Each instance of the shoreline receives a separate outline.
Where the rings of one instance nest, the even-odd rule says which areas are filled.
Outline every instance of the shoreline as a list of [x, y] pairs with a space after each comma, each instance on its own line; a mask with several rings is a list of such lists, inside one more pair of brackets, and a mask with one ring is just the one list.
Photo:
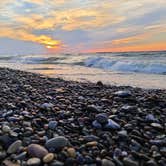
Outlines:
[[166, 130], [166, 89], [145, 89], [127, 86], [121, 86], [103, 85], [102, 82], [92, 83], [69, 81], [64, 80], [60, 78], [53, 78], [39, 74], [0, 67], [0, 106], [1, 111], [0, 116], [0, 165], [26, 166], [41, 165], [59, 166], [68, 165], [92, 165], [90, 164], [105, 166], [124, 165], [128, 166], [151, 165], [159, 165], [163, 166], [166, 161], [166, 148], [164, 147], [166, 144], [165, 134]]

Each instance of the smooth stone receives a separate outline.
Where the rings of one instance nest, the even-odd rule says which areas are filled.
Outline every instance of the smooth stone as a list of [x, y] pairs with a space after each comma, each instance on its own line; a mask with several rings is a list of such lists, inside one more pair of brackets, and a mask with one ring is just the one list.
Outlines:
[[11, 137], [7, 135], [2, 135], [4, 136], [0, 136], [0, 145], [1, 145], [7, 149], [15, 140], [16, 142], [16, 139]]
[[127, 166], [139, 166], [138, 162], [126, 157], [123, 159], [123, 161], [124, 165]]
[[44, 163], [48, 163], [52, 162], [54, 158], [54, 154], [52, 153], [48, 153], [45, 157], [44, 155], [43, 161]]
[[109, 129], [120, 129], [120, 125], [114, 121], [110, 119], [109, 118], [108, 122], [104, 127], [104, 128]]
[[98, 144], [98, 142], [97, 141], [94, 141], [86, 143], [86, 146], [97, 146]]
[[28, 146], [28, 153], [33, 157], [42, 158], [48, 154], [47, 148], [46, 150], [43, 146], [36, 144], [32, 144]]
[[12, 153], [16, 153], [22, 145], [22, 141], [20, 140], [18, 140], [16, 141], [10, 145], [7, 151], [7, 153], [12, 154]]
[[54, 161], [54, 162], [49, 165], [51, 166], [64, 166], [64, 163], [60, 161], [56, 161], [58, 160]]
[[91, 112], [100, 112], [98, 108], [96, 107], [98, 106], [92, 105], [88, 105], [85, 109], [86, 111]]
[[23, 152], [14, 157], [15, 160], [25, 160], [26, 158], [27, 152]]
[[122, 130], [118, 132], [118, 136], [122, 138], [127, 138], [128, 136], [127, 131], [126, 130]]
[[101, 129], [102, 127], [102, 125], [96, 120], [95, 119], [92, 123], [92, 126], [97, 129]]
[[151, 123], [151, 126], [157, 129], [163, 129], [163, 127], [158, 123]]
[[99, 140], [99, 137], [98, 137], [94, 135], [88, 135], [83, 137], [86, 142], [96, 141]]
[[58, 124], [58, 122], [56, 121], [50, 121], [48, 124], [48, 128], [52, 130], [55, 130]]
[[7, 155], [5, 151], [0, 151], [0, 160], [4, 159]]
[[127, 97], [131, 96], [131, 92], [127, 90], [120, 90], [122, 91], [118, 91], [114, 93], [116, 96], [123, 97]]
[[30, 166], [39, 166], [41, 164], [41, 160], [38, 158], [30, 158], [29, 160], [28, 158], [27, 165]]
[[48, 140], [45, 145], [47, 149], [51, 149], [58, 150], [66, 146], [67, 146], [68, 142], [68, 139], [62, 136], [58, 136], [56, 137], [55, 137], [51, 139]]
[[8, 133], [11, 131], [10, 127], [6, 125], [3, 125], [2, 130], [3, 132]]
[[98, 122], [101, 124], [106, 124], [108, 122], [108, 118], [107, 114], [103, 113], [99, 113], [101, 114], [97, 114], [95, 118], [97, 121]]
[[102, 159], [102, 166], [115, 166], [115, 164], [110, 160], [106, 159]]
[[39, 107], [42, 109], [49, 110], [55, 106], [51, 103], [44, 103]]
[[158, 166], [158, 164], [152, 159], [146, 162], [146, 166]]
[[75, 158], [76, 156], [76, 150], [73, 148], [69, 148], [68, 147], [67, 152], [69, 156], [70, 157]]
[[148, 122], [157, 122], [158, 121], [154, 116], [153, 114], [148, 114], [147, 116], [146, 114], [145, 120]]

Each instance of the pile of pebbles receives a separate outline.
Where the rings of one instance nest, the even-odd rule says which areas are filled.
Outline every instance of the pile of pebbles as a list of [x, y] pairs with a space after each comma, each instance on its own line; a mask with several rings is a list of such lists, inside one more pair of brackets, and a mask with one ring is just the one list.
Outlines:
[[102, 82], [92, 83], [82, 83], [70, 81], [66, 81], [58, 78], [48, 78], [44, 76], [36, 74], [4, 68], [0, 68], [0, 166], [80, 166], [78, 165], [89, 166], [165, 166], [166, 162], [166, 90], [147, 90], [136, 88], [122, 86], [118, 87], [107, 85], [103, 85]]

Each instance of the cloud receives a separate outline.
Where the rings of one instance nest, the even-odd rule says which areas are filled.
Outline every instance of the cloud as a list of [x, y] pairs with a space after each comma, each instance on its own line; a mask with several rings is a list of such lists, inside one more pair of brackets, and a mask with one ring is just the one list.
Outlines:
[[17, 39], [25, 41], [29, 41], [38, 43], [46, 46], [47, 47], [52, 47], [56, 48], [61, 46], [61, 42], [57, 40], [55, 40], [48, 36], [44, 35], [40, 35], [38, 36], [25, 31], [26, 30], [18, 29], [13, 29], [9, 27], [1, 27], [1, 30], [0, 37], [6, 37], [14, 39]]
[[136, 45], [143, 45], [148, 47], [148, 44], [166, 42], [163, 36], [165, 36], [166, 17], [164, 13], [166, 9], [166, 1], [164, 0], [111, 0], [112, 1], [104, 0], [90, 0], [92, 1], [84, 0], [50, 0], [21, 0], [23, 1], [15, 0], [5, 0], [0, 3], [0, 30], [1, 32], [0, 37], [5, 37], [23, 41], [24, 42], [31, 42], [39, 44], [49, 48], [55, 48], [54, 51], [60, 48], [64, 51], [69, 49], [74, 50], [95, 49], [99, 48], [104, 49], [116, 47], [116, 48], [132, 46], [136, 48]]

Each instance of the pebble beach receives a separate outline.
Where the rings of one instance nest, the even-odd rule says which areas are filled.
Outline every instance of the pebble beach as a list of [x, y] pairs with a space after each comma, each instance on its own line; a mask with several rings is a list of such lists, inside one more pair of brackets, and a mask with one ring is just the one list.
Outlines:
[[0, 165], [3, 166], [165, 166], [166, 162], [166, 90], [158, 89], [147, 89], [135, 88], [128, 86], [117, 86], [105, 85], [99, 81], [95, 83], [84, 83], [72, 81], [68, 81], [58, 78], [51, 78], [38, 74], [5, 68], [0, 68]]

